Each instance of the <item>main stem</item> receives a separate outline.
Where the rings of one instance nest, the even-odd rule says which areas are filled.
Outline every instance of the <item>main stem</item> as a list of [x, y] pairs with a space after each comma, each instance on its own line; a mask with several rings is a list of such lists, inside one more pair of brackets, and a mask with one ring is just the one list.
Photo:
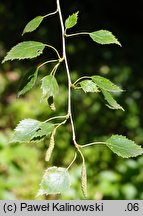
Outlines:
[[62, 45], [63, 53], [63, 57], [65, 64], [66, 70], [68, 81], [68, 113], [71, 123], [73, 137], [73, 141], [76, 147], [77, 144], [76, 141], [75, 130], [73, 120], [71, 108], [71, 86], [72, 82], [71, 81], [70, 72], [67, 59], [66, 48], [65, 33], [65, 31], [63, 19], [60, 5], [60, 0], [57, 0], [57, 8], [59, 15], [60, 22], [62, 33]]

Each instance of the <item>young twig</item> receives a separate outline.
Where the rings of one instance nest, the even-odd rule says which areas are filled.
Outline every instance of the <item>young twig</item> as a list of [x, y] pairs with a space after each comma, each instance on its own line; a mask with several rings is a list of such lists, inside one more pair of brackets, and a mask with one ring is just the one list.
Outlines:
[[65, 33], [64, 23], [63, 21], [61, 9], [60, 5], [60, 1], [58, 0], [57, 1], [57, 7], [59, 15], [60, 22], [62, 34], [62, 45], [63, 57], [65, 64], [66, 70], [68, 81], [68, 114], [70, 119], [72, 130], [73, 137], [73, 141], [76, 147], [76, 138], [74, 125], [73, 120], [71, 108], [71, 87], [72, 83], [71, 80], [69, 67], [67, 58], [66, 49]]

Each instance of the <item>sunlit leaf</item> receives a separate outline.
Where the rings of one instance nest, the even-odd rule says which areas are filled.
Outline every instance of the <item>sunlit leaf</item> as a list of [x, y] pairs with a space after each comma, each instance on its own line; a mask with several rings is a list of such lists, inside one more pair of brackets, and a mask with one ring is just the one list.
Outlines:
[[67, 191], [70, 187], [70, 177], [68, 172], [67, 169], [59, 167], [51, 167], [46, 170], [44, 175], [40, 184], [40, 189], [37, 195], [38, 196], [42, 195], [55, 194], [63, 193]]
[[116, 39], [116, 38], [110, 31], [104, 30], [98, 30], [100, 31], [96, 31], [88, 34], [90, 35], [90, 36], [93, 40], [94, 41], [100, 44], [117, 44], [121, 46], [120, 42]]
[[143, 154], [143, 147], [142, 149], [139, 145], [135, 144], [135, 142], [131, 140], [130, 140], [124, 136], [120, 135], [113, 135], [106, 141], [106, 145], [115, 153], [119, 156], [123, 157], [124, 158], [135, 157], [139, 155]]
[[104, 90], [102, 90], [103, 96], [104, 94], [105, 99], [108, 103], [107, 106], [112, 109], [120, 109], [124, 111], [123, 107], [117, 103], [117, 101], [112, 97], [111, 93], [108, 92]]
[[67, 29], [71, 28], [77, 24], [78, 17], [78, 13], [80, 12], [77, 12], [71, 15], [66, 19], [65, 24], [66, 29]]
[[110, 81], [110, 80], [100, 76], [96, 75], [91, 77], [93, 81], [93, 83], [94, 81], [96, 85], [100, 88], [107, 91], [114, 92], [122, 92], [123, 90], [119, 87]]
[[55, 95], [57, 95], [59, 91], [59, 87], [55, 77], [51, 75], [49, 75], [45, 76], [42, 80], [42, 86], [41, 84], [42, 94], [43, 98], [55, 97]]
[[26, 59], [30, 59], [38, 56], [41, 55], [45, 47], [45, 44], [41, 43], [42, 42], [30, 41], [24, 41], [26, 42], [22, 42], [12, 48], [7, 54], [2, 62], [3, 63], [9, 60], [20, 59], [18, 60]]
[[37, 79], [38, 73], [38, 69], [35, 71], [32, 69], [28, 71], [23, 78], [20, 84], [18, 95], [18, 97], [24, 94], [33, 88], [33, 86], [34, 86]]
[[54, 129], [54, 125], [50, 123], [43, 122], [33, 119], [25, 119], [20, 122], [15, 129], [15, 131], [12, 138], [11, 142], [27, 142], [34, 141], [38, 141], [41, 139], [37, 139], [35, 138], [46, 136], [52, 133], [53, 129]]
[[97, 85], [91, 80], [85, 80], [81, 82], [80, 83], [81, 87], [85, 93], [88, 92], [99, 92]]
[[40, 122], [42, 123], [40, 124], [38, 129], [31, 139], [31, 141], [38, 140], [35, 138], [40, 138], [50, 135], [54, 129], [54, 124], [47, 122], [48, 123], [44, 122]]
[[38, 16], [36, 17], [29, 22], [28, 23], [25, 27], [23, 31], [23, 34], [22, 35], [26, 33], [31, 32], [37, 29], [43, 20], [45, 18], [42, 16]]

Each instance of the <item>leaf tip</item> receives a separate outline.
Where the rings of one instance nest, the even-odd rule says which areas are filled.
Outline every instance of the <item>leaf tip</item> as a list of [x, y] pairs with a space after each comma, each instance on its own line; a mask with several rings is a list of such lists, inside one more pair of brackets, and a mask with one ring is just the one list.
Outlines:
[[121, 44], [118, 40], [112, 33], [113, 32], [111, 32], [107, 30], [100, 30], [93, 32], [89, 33], [89, 35], [92, 39], [94, 41], [102, 45], [112, 44], [116, 44], [120, 46], [121, 46]]
[[6, 56], [2, 61], [1, 63], [3, 64], [7, 61], [6, 58]]
[[133, 141], [127, 138], [126, 136], [120, 135], [114, 134], [116, 135], [112, 135], [108, 140], [107, 138], [106, 144], [111, 150], [119, 156], [123, 157], [121, 158], [126, 158], [137, 157], [138, 155], [142, 155], [143, 153], [143, 148], [140, 148], [142, 147], [138, 145]]
[[118, 41], [115, 43], [121, 47], [122, 47], [122, 44], [116, 39]]
[[121, 109], [124, 113], [125, 111], [125, 110], [121, 105]]
[[21, 35], [22, 37], [25, 33], [25, 32], [24, 29]]
[[16, 96], [16, 97], [18, 100], [21, 95], [19, 91]]
[[79, 15], [79, 11], [75, 12], [76, 15], [78, 16]]
[[40, 188], [35, 197], [36, 198], [43, 195], [44, 194], [42, 190]]
[[65, 24], [66, 29], [69, 29], [75, 26], [77, 23], [79, 11], [76, 12], [71, 15], [68, 15], [70, 16], [66, 19]]

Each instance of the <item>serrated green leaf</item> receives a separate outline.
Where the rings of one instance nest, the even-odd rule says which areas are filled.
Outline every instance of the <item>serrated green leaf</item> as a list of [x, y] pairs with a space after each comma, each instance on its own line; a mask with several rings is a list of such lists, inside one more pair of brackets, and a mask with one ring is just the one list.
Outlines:
[[100, 76], [96, 75], [91, 77], [93, 81], [93, 83], [94, 81], [96, 85], [100, 88], [107, 91], [114, 92], [122, 92], [123, 90], [119, 87], [110, 81], [110, 80]]
[[142, 149], [139, 145], [135, 144], [135, 142], [131, 140], [130, 140], [124, 136], [120, 135], [113, 135], [106, 141], [106, 145], [115, 153], [119, 156], [123, 157], [124, 158], [135, 157], [139, 155], [143, 154], [143, 147]]
[[46, 136], [53, 132], [54, 126], [54, 125], [50, 123], [43, 122], [33, 119], [25, 119], [20, 122], [15, 129], [15, 131], [12, 138], [11, 142], [22, 142], [39, 141], [41, 136], [42, 139], [44, 135], [45, 136]]
[[42, 84], [41, 86], [42, 92], [42, 97], [44, 98], [55, 97], [55, 95], [57, 95], [59, 91], [59, 87], [55, 77], [51, 75], [49, 75], [45, 76], [42, 80]]
[[38, 196], [42, 195], [57, 194], [66, 192], [70, 187], [70, 177], [68, 172], [67, 169], [59, 167], [51, 167], [46, 170], [44, 175], [40, 184], [40, 189], [37, 195]]
[[98, 30], [100, 31], [96, 31], [88, 34], [90, 35], [90, 36], [93, 40], [94, 41], [100, 44], [117, 44], [121, 46], [120, 42], [116, 39], [116, 38], [110, 31], [104, 30]]
[[36, 17], [29, 22], [28, 23], [25, 27], [23, 31], [23, 32], [22, 36], [23, 35], [26, 33], [31, 32], [37, 29], [43, 20], [45, 18], [42, 16], [38, 16]]
[[34, 58], [42, 54], [43, 51], [46, 45], [40, 42], [32, 41], [24, 41], [26, 42], [22, 42], [12, 48], [7, 54], [2, 62], [3, 63], [9, 60], [19, 59], [20, 60], [25, 59], [29, 59]]
[[39, 127], [35, 134], [32, 136], [31, 141], [34, 140], [36, 139], [34, 138], [40, 137], [47, 136], [51, 134], [54, 129], [54, 124], [47, 122], [49, 123], [43, 122], [42, 121], [39, 125]]
[[38, 130], [40, 123], [38, 120], [30, 119], [27, 119], [23, 120], [19, 123], [15, 129], [15, 131], [13, 137], [12, 142], [29, 142], [34, 135], [37, 130]]
[[28, 71], [23, 78], [20, 84], [18, 95], [18, 97], [24, 94], [33, 88], [33, 86], [34, 86], [37, 79], [38, 73], [38, 69], [35, 71], [32, 69]]
[[67, 18], [65, 22], [65, 26], [67, 30], [68, 29], [71, 28], [77, 24], [78, 17], [78, 13], [80, 12], [75, 12], [77, 13], [74, 13]]
[[81, 82], [80, 83], [81, 87], [85, 93], [88, 92], [99, 92], [97, 85], [91, 80], [85, 80]]
[[108, 105], [107, 103], [107, 106], [111, 109], [120, 109], [124, 111], [123, 107], [119, 105], [115, 99], [114, 99], [110, 93], [106, 91], [101, 89], [106, 101], [110, 104]]

